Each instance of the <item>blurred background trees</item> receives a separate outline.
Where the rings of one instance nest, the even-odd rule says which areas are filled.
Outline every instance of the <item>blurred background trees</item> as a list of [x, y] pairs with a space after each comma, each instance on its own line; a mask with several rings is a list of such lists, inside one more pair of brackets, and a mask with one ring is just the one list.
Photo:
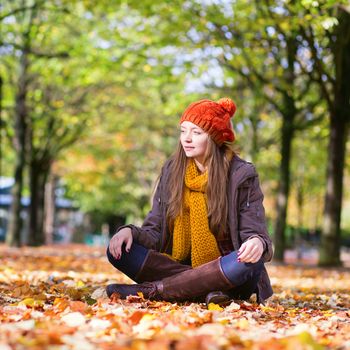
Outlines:
[[[45, 195], [53, 181], [59, 182], [73, 202], [73, 206], [89, 214], [91, 230], [99, 230], [106, 222], [111, 234], [124, 220], [141, 222], [150, 206], [150, 196], [163, 161], [170, 155], [176, 143], [179, 116], [188, 103], [199, 98], [219, 98], [226, 95], [234, 98], [238, 107], [234, 120], [240, 154], [257, 165], [265, 194], [265, 203], [275, 247], [275, 260], [283, 261], [285, 250], [292, 244], [299, 244], [306, 233], [322, 232], [320, 243], [320, 265], [340, 265], [340, 246], [350, 230], [349, 214], [349, 175], [350, 73], [350, 9], [347, 1], [199, 1], [104, 1], [4, 0], [1, 6], [0, 72], [2, 85], [1, 104], [1, 176], [13, 177], [11, 212], [6, 238], [9, 245], [40, 244], [52, 241], [53, 212], [49, 210], [55, 195]], [[21, 226], [21, 199], [26, 193], [30, 198], [25, 238]]]

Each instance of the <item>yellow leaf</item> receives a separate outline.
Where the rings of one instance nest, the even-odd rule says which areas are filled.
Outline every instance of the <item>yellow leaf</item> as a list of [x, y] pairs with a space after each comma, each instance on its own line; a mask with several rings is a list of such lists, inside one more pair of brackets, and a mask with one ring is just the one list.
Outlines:
[[262, 305], [261, 308], [262, 311], [267, 312], [275, 311], [275, 309], [274, 308]]
[[308, 332], [304, 331], [297, 335], [288, 337], [281, 339], [282, 343], [286, 344], [286, 350], [303, 349], [318, 350], [322, 350], [325, 348], [324, 347], [315, 341], [312, 336]]
[[230, 323], [230, 319], [226, 318], [224, 318], [217, 321], [221, 324], [226, 325]]
[[78, 288], [83, 287], [85, 286], [84, 282], [80, 280], [76, 283], [76, 285]]
[[155, 319], [156, 317], [156, 316], [152, 314], [146, 313], [146, 315], [145, 313], [141, 319], [143, 321], [150, 321]]
[[35, 300], [32, 298], [26, 298], [22, 300], [18, 305], [21, 305], [33, 307], [34, 305]]
[[44, 304], [43, 300], [39, 300], [32, 298], [26, 298], [19, 302], [18, 306], [19, 305], [23, 305], [28, 307], [35, 308], [33, 307], [43, 306]]
[[213, 311], [221, 311], [225, 310], [219, 305], [214, 303], [209, 303], [208, 308], [208, 310]]

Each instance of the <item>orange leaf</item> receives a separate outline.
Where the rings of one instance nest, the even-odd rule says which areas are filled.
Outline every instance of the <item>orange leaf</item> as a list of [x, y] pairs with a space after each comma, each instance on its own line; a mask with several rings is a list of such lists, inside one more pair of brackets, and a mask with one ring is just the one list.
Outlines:
[[134, 325], [138, 324], [145, 314], [149, 314], [145, 311], [136, 311], [127, 319]]
[[75, 312], [85, 312], [87, 310], [88, 306], [86, 303], [79, 301], [73, 301], [69, 303], [69, 305], [70, 309]]

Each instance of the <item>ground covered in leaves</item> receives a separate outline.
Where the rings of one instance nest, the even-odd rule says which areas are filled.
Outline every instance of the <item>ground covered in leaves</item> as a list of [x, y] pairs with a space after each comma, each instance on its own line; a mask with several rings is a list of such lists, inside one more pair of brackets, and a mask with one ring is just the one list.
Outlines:
[[11, 249], [0, 245], [0, 350], [39, 349], [54, 349], [159, 350], [178, 350], [247, 349], [258, 350], [345, 349], [350, 348], [350, 269], [322, 269], [306, 267], [267, 265], [275, 293], [265, 306], [236, 300], [223, 309], [213, 304], [208, 311], [204, 304], [188, 303], [180, 304], [164, 302], [153, 302], [145, 300], [141, 296], [123, 300], [110, 300], [104, 296], [103, 287], [110, 282], [131, 282], [127, 278], [113, 269], [106, 260], [103, 249], [97, 249], [80, 246]]

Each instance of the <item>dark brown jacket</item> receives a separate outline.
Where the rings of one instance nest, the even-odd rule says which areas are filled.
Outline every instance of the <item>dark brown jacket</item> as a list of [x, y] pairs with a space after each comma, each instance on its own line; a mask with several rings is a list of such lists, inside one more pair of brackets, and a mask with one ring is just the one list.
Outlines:
[[[259, 183], [258, 175], [254, 166], [250, 163], [243, 160], [237, 156], [234, 156], [230, 163], [229, 188], [229, 194], [228, 198], [229, 204], [228, 227], [234, 250], [238, 250], [241, 244], [253, 236], [258, 236], [264, 243], [264, 252], [262, 258], [265, 263], [272, 259], [273, 252], [272, 243], [267, 231], [265, 219], [265, 213], [263, 205], [263, 195]], [[122, 226], [131, 228], [134, 241], [148, 248], [163, 252], [171, 253], [172, 237], [167, 227], [166, 220], [166, 206], [168, 195], [167, 181], [169, 176], [169, 170], [170, 160], [163, 167], [161, 175], [153, 200], [152, 209], [148, 214], [141, 227], [130, 225]], [[273, 294], [269, 278], [265, 267], [258, 285], [258, 293], [259, 301], [263, 301]]]

